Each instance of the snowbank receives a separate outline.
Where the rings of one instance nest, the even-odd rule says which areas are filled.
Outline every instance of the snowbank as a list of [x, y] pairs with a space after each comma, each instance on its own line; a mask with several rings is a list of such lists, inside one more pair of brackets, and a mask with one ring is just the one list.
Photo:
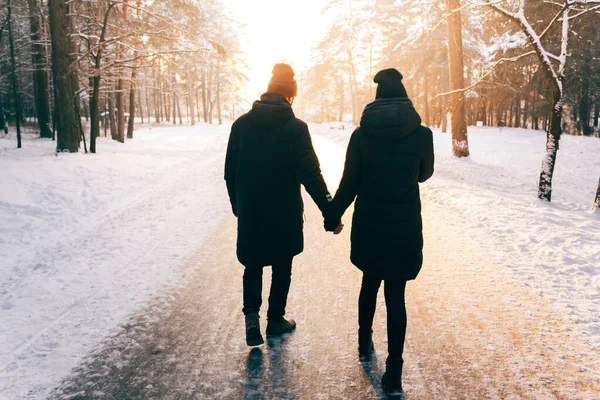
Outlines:
[[41, 398], [103, 338], [169, 283], [177, 282], [177, 268], [228, 210], [222, 171], [228, 128], [199, 126], [192, 128], [146, 128], [136, 131], [134, 139], [121, 144], [102, 138], [98, 139], [98, 154], [54, 155], [54, 142], [29, 138], [18, 151], [13, 140], [0, 140], [0, 289], [0, 399]]

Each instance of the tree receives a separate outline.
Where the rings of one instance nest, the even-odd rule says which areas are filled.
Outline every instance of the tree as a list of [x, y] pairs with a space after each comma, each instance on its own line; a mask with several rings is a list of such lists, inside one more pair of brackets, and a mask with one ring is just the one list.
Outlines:
[[48, 0], [49, 21], [52, 47], [52, 68], [55, 93], [55, 110], [57, 130], [57, 152], [78, 152], [80, 134], [78, 120], [78, 113], [76, 109], [76, 94], [73, 86], [72, 71], [73, 60], [71, 55], [72, 45], [70, 38], [68, 11], [64, 0]]
[[37, 5], [36, 0], [27, 0], [28, 5], [30, 25], [32, 49], [32, 61], [34, 73], [35, 108], [40, 132], [40, 136], [44, 138], [52, 138], [52, 133], [49, 125], [50, 121], [48, 90], [48, 80], [45, 68], [45, 49], [42, 41], [40, 25], [40, 17], [41, 11]]
[[453, 91], [451, 104], [450, 108], [452, 117], [452, 148], [453, 154], [457, 157], [469, 157], [467, 125], [465, 105], [465, 93], [463, 90], [465, 86], [463, 52], [462, 29], [462, 22], [460, 6], [460, 0], [447, 0], [447, 9], [450, 14], [447, 21], [448, 31], [448, 47], [449, 73], [450, 90]]
[[[552, 181], [560, 139], [562, 132], [563, 108], [564, 110], [563, 97], [564, 93], [563, 85], [568, 57], [569, 38], [572, 33], [571, 27], [574, 20], [589, 12], [600, 9], [600, 1], [590, 0], [567, 0], [551, 3], [559, 8], [553, 18], [539, 34], [530, 21], [526, 11], [526, 0], [519, 0], [516, 11], [512, 11], [497, 2], [484, 4], [498, 12], [516, 24], [528, 39], [543, 71], [550, 89], [552, 102], [546, 144], [546, 154], [543, 159], [538, 188], [538, 198], [551, 202], [552, 190]], [[561, 22], [560, 37], [560, 51], [559, 55], [552, 53], [542, 41], [559, 20]], [[510, 8], [510, 3], [505, 2]]]
[[13, 30], [12, 15], [12, 9], [11, 0], [6, 0], [7, 8], [7, 18], [8, 36], [10, 52], [11, 78], [10, 76], [11, 84], [11, 90], [15, 107], [15, 120], [17, 136], [17, 148], [22, 148], [21, 137], [21, 124], [22, 120], [21, 101], [20, 99], [21, 95], [19, 88], [19, 81], [17, 75], [17, 67], [15, 51]]
[[[112, 9], [117, 3], [109, 3], [106, 9], [101, 27], [101, 32], [98, 40], [90, 43], [91, 46], [96, 47], [96, 51], [90, 53], [93, 60], [94, 70], [91, 78], [92, 82], [92, 95], [90, 101], [90, 153], [96, 153], [96, 139], [99, 135], [100, 131], [99, 116], [99, 107], [100, 85], [101, 73], [100, 69], [104, 46], [109, 17]], [[109, 109], [110, 116], [110, 120], [112, 124], [112, 109]], [[111, 127], [111, 134], [112, 132], [112, 125]]]
[[0, 130], [4, 131], [5, 134], [9, 133], [8, 132], [6, 121], [4, 113], [4, 107], [3, 100], [1, 94], [0, 95]]
[[133, 136], [135, 118], [135, 89], [136, 91], [135, 84], [136, 80], [137, 68], [132, 68], [131, 83], [129, 101], [129, 116], [127, 132], [127, 138], [132, 140]]
[[598, 185], [597, 189], [594, 203], [592, 209], [593, 212], [598, 212], [599, 209], [600, 211], [600, 177], [599, 179]]

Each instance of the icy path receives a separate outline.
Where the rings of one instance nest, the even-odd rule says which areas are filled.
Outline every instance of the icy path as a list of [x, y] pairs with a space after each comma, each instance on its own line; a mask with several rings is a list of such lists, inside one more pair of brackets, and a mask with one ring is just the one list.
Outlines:
[[[370, 365], [361, 365], [356, 358], [356, 308], [360, 274], [349, 262], [349, 229], [339, 237], [324, 233], [315, 206], [307, 201], [306, 252], [296, 259], [288, 312], [298, 323], [298, 331], [283, 339], [269, 342], [261, 349], [250, 352], [244, 342], [241, 308], [241, 269], [234, 256], [236, 220], [230, 216], [224, 217], [198, 250], [182, 267], [183, 279], [180, 286], [151, 302], [145, 310], [133, 318], [93, 353], [52, 395], [52, 399], [369, 399], [380, 399], [379, 381], [384, 368], [385, 332], [384, 306], [381, 302], [375, 324], [376, 361]], [[515, 280], [510, 270], [496, 264], [488, 256], [489, 250], [478, 245], [477, 232], [463, 220], [462, 215], [426, 201], [424, 208], [425, 238], [425, 266], [418, 280], [409, 284], [408, 297], [409, 329], [406, 348], [405, 387], [407, 399], [598, 399], [600, 392], [600, 362], [590, 350], [590, 346], [576, 333], [552, 304]], [[339, 179], [344, 149], [325, 139], [314, 137], [329, 182]], [[451, 183], [443, 175], [431, 183], [433, 188]], [[349, 228], [349, 213], [344, 219]]]

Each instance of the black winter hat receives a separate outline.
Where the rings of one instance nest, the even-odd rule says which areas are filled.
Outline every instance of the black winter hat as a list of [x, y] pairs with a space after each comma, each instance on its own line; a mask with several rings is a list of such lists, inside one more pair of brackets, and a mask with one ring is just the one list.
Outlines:
[[393, 68], [390, 68], [379, 71], [374, 78], [374, 82], [378, 84], [376, 94], [376, 98], [385, 98], [408, 97], [406, 90], [402, 82], [403, 76], [399, 71]]
[[291, 66], [283, 63], [279, 63], [274, 65], [271, 78], [268, 87], [268, 92], [275, 93], [287, 98], [293, 97], [297, 96], [298, 89], [296, 81], [294, 78], [295, 74]]

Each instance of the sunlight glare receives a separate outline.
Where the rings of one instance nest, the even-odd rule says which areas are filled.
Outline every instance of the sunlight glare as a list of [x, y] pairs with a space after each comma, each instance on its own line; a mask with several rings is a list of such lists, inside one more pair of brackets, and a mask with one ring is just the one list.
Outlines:
[[245, 26], [241, 34], [242, 48], [246, 55], [249, 69], [248, 74], [249, 81], [246, 88], [246, 98], [250, 102], [258, 98], [262, 93], [266, 91], [273, 64], [280, 62], [289, 63], [295, 69], [297, 81], [301, 72], [309, 65], [311, 49], [315, 46], [323, 35], [326, 27], [321, 11], [326, 2], [325, 0], [229, 0], [236, 19]]

